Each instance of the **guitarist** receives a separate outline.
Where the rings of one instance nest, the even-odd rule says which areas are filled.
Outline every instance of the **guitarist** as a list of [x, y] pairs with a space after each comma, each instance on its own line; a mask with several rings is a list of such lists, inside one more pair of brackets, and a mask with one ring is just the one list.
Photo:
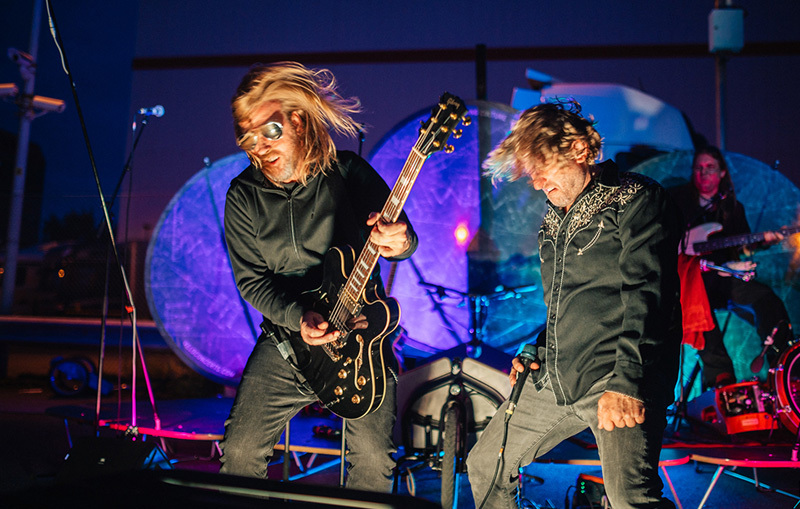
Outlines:
[[[737, 200], [726, 161], [718, 148], [706, 145], [696, 149], [693, 160], [691, 182], [670, 190], [684, 217], [687, 231], [699, 225], [714, 222], [722, 224], [722, 230], [714, 235], [725, 236], [751, 233], [743, 205]], [[768, 360], [773, 360], [792, 337], [788, 314], [782, 301], [768, 285], [752, 280], [746, 282], [725, 272], [712, 270], [701, 274], [711, 309], [729, 309], [756, 327], [760, 338], [764, 340], [771, 336], [775, 343], [771, 346], [765, 346]], [[715, 316], [712, 312], [713, 329], [704, 333], [705, 345], [699, 352], [703, 365], [703, 387], [710, 388], [729, 385], [736, 382], [733, 364], [723, 342], [723, 337]], [[762, 244], [722, 249], [702, 256], [715, 265], [739, 271], [755, 271], [756, 263], [746, 259], [753, 249], [767, 247], [782, 240], [783, 236], [776, 232], [766, 232]]]
[[[224, 222], [226, 242], [237, 286], [243, 298], [263, 314], [262, 334], [248, 360], [224, 432], [221, 473], [266, 478], [268, 463], [286, 422], [300, 410], [318, 399], [296, 367], [299, 353], [280, 340], [293, 334], [312, 347], [332, 342], [342, 334], [300, 297], [302, 293], [320, 287], [323, 257], [331, 246], [350, 245], [358, 252], [369, 237], [378, 247], [380, 255], [392, 260], [406, 259], [416, 250], [417, 238], [404, 213], [395, 224], [379, 223], [377, 212], [390, 194], [389, 187], [367, 162], [349, 151], [337, 151], [329, 131], [356, 137], [361, 127], [350, 116], [361, 109], [357, 98], [344, 98], [337, 93], [334, 76], [327, 70], [313, 70], [291, 61], [264, 66], [255, 66], [244, 76], [231, 102], [238, 147], [246, 151], [251, 164], [232, 181], [226, 199]], [[395, 418], [395, 371], [386, 380], [386, 393], [379, 408], [361, 419], [349, 421], [346, 431], [349, 451], [348, 488], [387, 492], [391, 489], [394, 447], [391, 436]], [[346, 324], [353, 329], [367, 328], [366, 318], [361, 314]], [[396, 370], [396, 360], [389, 355], [389, 369]], [[382, 285], [376, 270], [374, 284]]]

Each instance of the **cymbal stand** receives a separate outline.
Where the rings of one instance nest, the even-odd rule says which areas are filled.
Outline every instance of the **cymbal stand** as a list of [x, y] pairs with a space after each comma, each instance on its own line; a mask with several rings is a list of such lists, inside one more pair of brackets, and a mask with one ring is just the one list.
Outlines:
[[470, 338], [467, 344], [467, 355], [472, 358], [479, 358], [482, 352], [482, 347], [488, 315], [489, 302], [506, 300], [512, 298], [520, 298], [523, 293], [531, 292], [536, 289], [536, 285], [527, 285], [515, 287], [498, 286], [494, 292], [488, 293], [468, 293], [438, 285], [428, 283], [420, 278], [419, 284], [427, 288], [429, 296], [436, 296], [440, 300], [446, 297], [456, 296], [469, 306], [470, 317], [469, 334]]
[[[675, 403], [675, 413], [673, 417], [673, 426], [672, 435], [677, 434], [682, 420], [688, 421], [688, 397], [695, 382], [702, 369], [702, 364], [699, 355], [695, 354], [697, 361], [686, 383], [680, 386], [680, 392], [678, 400]], [[681, 344], [681, 359], [683, 358], [683, 347]], [[681, 374], [683, 371], [683, 362], [681, 361]]]

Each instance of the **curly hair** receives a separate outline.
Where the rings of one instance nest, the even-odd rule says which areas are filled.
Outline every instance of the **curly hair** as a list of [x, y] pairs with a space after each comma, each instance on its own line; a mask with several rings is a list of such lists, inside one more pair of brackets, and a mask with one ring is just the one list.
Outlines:
[[556, 100], [556, 101], [535, 106], [523, 112], [509, 134], [489, 155], [482, 165], [493, 181], [504, 179], [516, 180], [531, 173], [536, 165], [573, 160], [585, 154], [574, 150], [573, 145], [578, 140], [586, 145], [585, 151], [586, 161], [592, 162], [600, 156], [602, 142], [600, 134], [596, 130], [594, 120], [581, 117], [581, 105], [575, 100]]
[[[300, 167], [298, 173], [303, 184], [312, 176], [327, 171], [336, 159], [336, 148], [329, 131], [356, 138], [362, 127], [350, 116], [361, 111], [360, 101], [356, 97], [344, 98], [337, 92], [337, 85], [334, 75], [327, 69], [309, 69], [297, 62], [279, 62], [268, 65], [255, 64], [241, 81], [231, 101], [234, 129], [238, 140], [244, 133], [239, 125], [266, 102], [279, 101], [283, 112], [289, 119], [292, 113], [298, 113], [303, 125], [299, 133], [301, 149]], [[248, 150], [249, 160], [260, 170], [261, 162]]]

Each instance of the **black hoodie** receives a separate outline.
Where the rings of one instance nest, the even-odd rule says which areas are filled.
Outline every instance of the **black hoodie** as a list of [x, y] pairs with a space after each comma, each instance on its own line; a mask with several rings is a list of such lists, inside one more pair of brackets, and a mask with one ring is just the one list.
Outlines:
[[[301, 318], [305, 310], [297, 301], [301, 293], [318, 287], [322, 278], [322, 260], [330, 247], [351, 245], [359, 254], [371, 230], [366, 225], [369, 212], [380, 212], [391, 191], [377, 172], [364, 160], [351, 151], [339, 151], [334, 167], [309, 179], [306, 185], [294, 184], [281, 188], [273, 184], [254, 166], [249, 166], [233, 180], [227, 193], [224, 218], [226, 243], [237, 286], [243, 298], [273, 324], [299, 332]], [[417, 238], [406, 215], [402, 213], [399, 220], [409, 224], [411, 247], [393, 261], [410, 257], [417, 247]], [[381, 285], [377, 268], [373, 277], [377, 284]]]

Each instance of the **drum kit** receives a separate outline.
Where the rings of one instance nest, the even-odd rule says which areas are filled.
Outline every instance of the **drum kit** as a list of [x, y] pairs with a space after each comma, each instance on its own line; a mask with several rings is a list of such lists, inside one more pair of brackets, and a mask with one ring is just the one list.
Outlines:
[[729, 435], [752, 432], [767, 431], [771, 432], [782, 427], [794, 434], [800, 439], [800, 341], [794, 341], [783, 351], [775, 365], [769, 369], [767, 381], [752, 380], [719, 387], [700, 396], [689, 402], [689, 414]]
[[398, 418], [395, 430], [395, 441], [403, 446], [404, 455], [398, 462], [397, 474], [413, 475], [410, 465], [427, 466], [442, 473], [441, 501], [443, 507], [457, 507], [459, 487], [459, 474], [465, 473], [467, 454], [491, 419], [500, 404], [509, 396], [511, 389], [506, 371], [510, 367], [512, 356], [487, 345], [483, 342], [490, 303], [518, 298], [537, 289], [536, 284], [510, 288], [500, 287], [490, 292], [465, 293], [454, 289], [428, 283], [423, 280], [418, 283], [426, 288], [431, 298], [438, 300], [452, 298], [463, 302], [470, 307], [469, 341], [425, 359], [424, 363], [400, 374], [397, 386], [397, 400]]

